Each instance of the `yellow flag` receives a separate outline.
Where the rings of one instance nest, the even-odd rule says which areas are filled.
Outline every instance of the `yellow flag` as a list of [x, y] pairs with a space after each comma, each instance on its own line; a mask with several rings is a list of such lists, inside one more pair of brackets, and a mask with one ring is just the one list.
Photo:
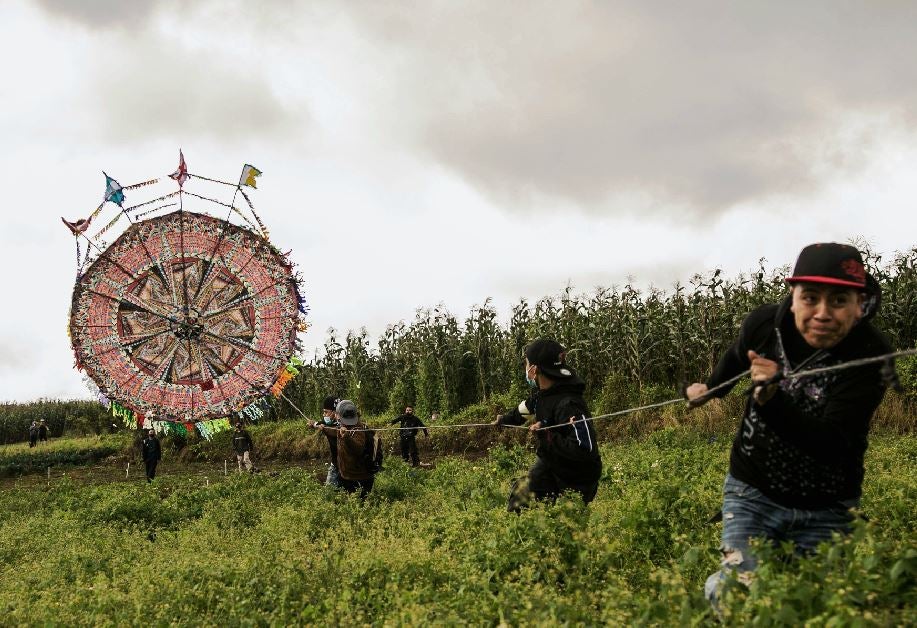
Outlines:
[[256, 188], [256, 177], [260, 176], [262, 172], [250, 164], [245, 164], [240, 179], [240, 185], [245, 185]]

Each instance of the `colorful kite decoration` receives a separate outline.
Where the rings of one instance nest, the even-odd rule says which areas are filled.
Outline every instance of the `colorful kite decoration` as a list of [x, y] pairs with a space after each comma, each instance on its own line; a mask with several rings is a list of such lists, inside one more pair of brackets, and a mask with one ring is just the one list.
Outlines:
[[[205, 439], [228, 427], [230, 417], [258, 420], [299, 369], [297, 331], [305, 331], [306, 306], [300, 291], [301, 279], [286, 255], [270, 244], [248, 196], [243, 195], [258, 228], [235, 203], [243, 185], [262, 173], [247, 163], [238, 185], [189, 173], [181, 152], [178, 169], [170, 175], [180, 189], [125, 208], [125, 191], [159, 184], [160, 178], [124, 187], [106, 174], [105, 202], [86, 219], [65, 222], [77, 241], [78, 273], [72, 299], [69, 330], [77, 365], [98, 385], [101, 398], [109, 400], [112, 413], [130, 427], [150, 426], [177, 434], [195, 423]], [[92, 220], [108, 202], [115, 204], [117, 212], [94, 236], [87, 233]], [[100, 238], [124, 217], [127, 227], [108, 247]], [[235, 187], [231, 202], [220, 201], [205, 186]], [[196, 209], [201, 206], [227, 212], [223, 219]], [[79, 243], [82, 238], [88, 250], [81, 261]], [[243, 219], [246, 224], [230, 222], [232, 216]], [[185, 427], [163, 427], [163, 421]]]

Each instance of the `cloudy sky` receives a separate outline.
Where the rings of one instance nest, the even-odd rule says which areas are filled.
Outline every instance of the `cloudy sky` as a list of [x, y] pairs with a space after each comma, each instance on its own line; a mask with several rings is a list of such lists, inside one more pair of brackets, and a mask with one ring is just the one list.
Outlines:
[[[489, 296], [504, 313], [515, 300], [554, 294], [570, 283], [581, 292], [628, 281], [663, 287], [718, 266], [732, 273], [753, 268], [762, 256], [773, 266], [791, 263], [804, 243], [862, 237], [885, 254], [917, 246], [917, 5], [901, 2], [375, 2], [371, 3], [6, 0], [0, 6], [1, 98], [0, 159], [5, 189], [0, 265], [6, 294], [0, 332], [0, 400], [89, 396], [74, 365], [65, 328], [75, 269], [73, 239], [60, 220], [87, 216], [102, 198], [104, 169], [125, 185], [170, 173], [182, 147], [191, 171], [233, 181], [246, 161], [264, 171], [253, 199], [280, 250], [289, 250], [304, 274], [313, 327], [302, 339], [307, 347], [320, 346], [328, 328], [381, 330], [389, 323], [413, 318], [416, 308], [443, 303], [458, 316]], [[140, 189], [129, 200], [145, 200]]]

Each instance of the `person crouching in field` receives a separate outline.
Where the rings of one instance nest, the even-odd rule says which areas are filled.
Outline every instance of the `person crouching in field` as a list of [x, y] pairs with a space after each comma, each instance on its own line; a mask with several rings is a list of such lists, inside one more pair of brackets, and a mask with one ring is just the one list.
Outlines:
[[748, 543], [754, 537], [775, 543], [789, 540], [800, 554], [811, 552], [820, 542], [829, 540], [834, 532], [847, 533], [853, 518], [851, 510], [859, 505], [864, 474], [863, 462], [871, 418], [886, 392], [878, 363], [799, 378], [771, 380], [778, 374], [806, 370], [889, 353], [889, 344], [868, 320], [875, 315], [881, 295], [876, 281], [866, 273], [860, 252], [852, 246], [828, 243], [808, 245], [801, 251], [792, 276], [787, 279], [791, 292], [781, 303], [760, 306], [745, 317], [733, 346], [723, 355], [706, 383], [694, 383], [685, 390], [691, 406], [701, 405], [712, 396], [723, 397], [729, 389], [725, 387], [708, 396], [707, 390], [749, 369], [754, 388], [733, 443], [723, 491], [722, 568], [707, 579], [704, 593], [715, 607], [728, 572], [735, 571], [740, 581], [747, 583], [757, 563]]
[[529, 428], [537, 437], [536, 461], [524, 479], [514, 481], [508, 501], [508, 511], [518, 512], [534, 498], [553, 500], [566, 490], [578, 492], [587, 504], [593, 500], [597, 492], [602, 465], [593, 421], [583, 420], [591, 416], [583, 395], [585, 384], [565, 362], [565, 350], [558, 342], [548, 339], [537, 339], [525, 348], [525, 368], [526, 380], [533, 388], [532, 396], [511, 412], [497, 417], [495, 425], [522, 425], [532, 413], [536, 421]]
[[235, 430], [232, 441], [237, 460], [238, 470], [241, 471], [243, 463], [250, 474], [258, 471], [253, 462], [251, 456], [254, 448], [252, 439], [250, 434], [244, 427], [242, 421], [236, 421]]
[[142, 458], [146, 468], [146, 475], [148, 482], [152, 482], [155, 477], [156, 469], [158, 463], [161, 458], [161, 446], [154, 430], [150, 429], [141, 443], [141, 450]]
[[372, 489], [374, 482], [374, 470], [371, 463], [371, 453], [374, 433], [361, 422], [355, 404], [349, 400], [341, 400], [336, 407], [336, 413], [340, 424], [337, 428], [314, 422], [314, 427], [334, 440], [337, 453], [337, 466], [339, 477], [339, 486], [350, 493], [358, 491], [362, 500]]

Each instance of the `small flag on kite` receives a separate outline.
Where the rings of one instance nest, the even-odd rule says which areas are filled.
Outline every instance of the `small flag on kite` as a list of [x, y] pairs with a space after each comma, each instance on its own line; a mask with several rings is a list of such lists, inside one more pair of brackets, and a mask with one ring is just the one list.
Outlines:
[[62, 217], [61, 218], [64, 223], [70, 229], [74, 236], [78, 236], [79, 234], [85, 232], [89, 227], [92, 219], [91, 215], [90, 218], [84, 219], [79, 219], [74, 222], [68, 221]]
[[240, 185], [245, 185], [256, 188], [256, 177], [260, 176], [262, 172], [253, 166], [245, 163], [240, 180]]
[[109, 176], [103, 171], [103, 174], [106, 178], [106, 190], [104, 198], [105, 201], [110, 201], [118, 205], [123, 207], [123, 203], [125, 199], [125, 196], [122, 190], [122, 186], [115, 180]]
[[187, 166], [181, 150], [180, 151], [180, 162], [177, 170], [171, 174], [169, 176], [177, 182], [182, 189], [184, 183], [189, 177], [187, 170]]

